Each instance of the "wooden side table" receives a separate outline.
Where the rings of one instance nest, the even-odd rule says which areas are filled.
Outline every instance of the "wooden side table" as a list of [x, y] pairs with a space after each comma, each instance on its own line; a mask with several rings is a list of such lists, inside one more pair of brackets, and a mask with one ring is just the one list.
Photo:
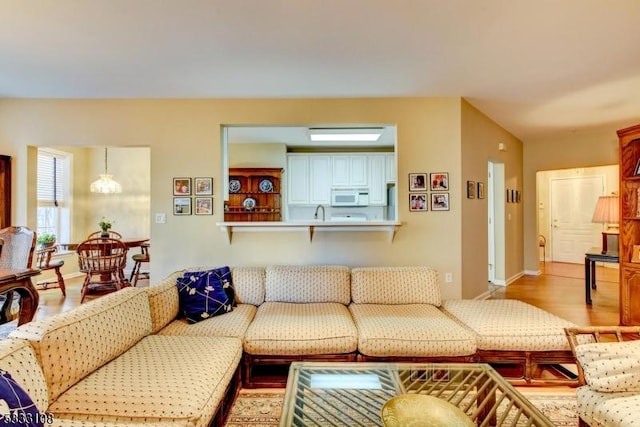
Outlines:
[[590, 305], [592, 304], [591, 295], [591, 289], [597, 289], [596, 280], [596, 271], [595, 264], [596, 262], [615, 263], [619, 263], [619, 256], [618, 252], [611, 251], [603, 253], [602, 248], [594, 247], [588, 250], [585, 254], [585, 302]]

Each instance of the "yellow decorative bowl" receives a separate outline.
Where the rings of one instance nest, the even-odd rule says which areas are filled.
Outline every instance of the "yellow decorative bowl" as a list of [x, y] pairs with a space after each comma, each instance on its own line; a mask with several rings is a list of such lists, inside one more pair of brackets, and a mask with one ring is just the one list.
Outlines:
[[452, 404], [442, 399], [432, 396], [416, 394], [402, 394], [391, 399], [384, 404], [381, 413], [382, 420], [385, 427], [435, 427], [440, 426], [445, 427], [471, 427], [475, 426], [471, 419], [459, 408]]

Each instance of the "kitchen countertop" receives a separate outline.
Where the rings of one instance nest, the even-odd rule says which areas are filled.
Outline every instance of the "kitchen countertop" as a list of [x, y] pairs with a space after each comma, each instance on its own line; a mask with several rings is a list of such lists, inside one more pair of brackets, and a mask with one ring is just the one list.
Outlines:
[[317, 229], [325, 231], [385, 231], [390, 233], [390, 241], [392, 242], [398, 229], [402, 224], [400, 221], [392, 220], [358, 221], [350, 220], [345, 221], [297, 220], [298, 221], [276, 222], [217, 222], [216, 225], [220, 227], [223, 231], [227, 231], [229, 243], [231, 243], [233, 232], [249, 232], [272, 231], [308, 231], [310, 241], [312, 241], [314, 232]]

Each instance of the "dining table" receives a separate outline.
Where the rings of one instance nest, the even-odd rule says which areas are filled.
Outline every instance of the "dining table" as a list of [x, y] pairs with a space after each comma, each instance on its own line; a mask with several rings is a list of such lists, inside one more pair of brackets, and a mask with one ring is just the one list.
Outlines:
[[[40, 274], [40, 270], [31, 268], [25, 269], [12, 269], [0, 268], [0, 294], [4, 294], [10, 292], [16, 292], [21, 296], [19, 301], [20, 307], [18, 319], [18, 326], [33, 320], [39, 304], [39, 295], [32, 281], [32, 277]], [[4, 321], [8, 321], [12, 318], [10, 312], [11, 307], [5, 307], [6, 312], [0, 314]]]
[[[139, 247], [150, 240], [148, 237], [124, 237], [120, 239], [117, 239], [123, 242], [128, 249]], [[59, 243], [58, 245], [63, 249], [70, 250], [68, 251], [73, 251], [77, 250], [79, 243]]]

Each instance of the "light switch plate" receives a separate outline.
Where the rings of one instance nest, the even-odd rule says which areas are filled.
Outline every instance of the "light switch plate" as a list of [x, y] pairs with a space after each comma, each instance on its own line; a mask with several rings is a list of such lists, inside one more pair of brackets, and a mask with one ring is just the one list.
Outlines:
[[155, 223], [160, 224], [166, 223], [166, 214], [164, 213], [156, 213], [155, 216]]

